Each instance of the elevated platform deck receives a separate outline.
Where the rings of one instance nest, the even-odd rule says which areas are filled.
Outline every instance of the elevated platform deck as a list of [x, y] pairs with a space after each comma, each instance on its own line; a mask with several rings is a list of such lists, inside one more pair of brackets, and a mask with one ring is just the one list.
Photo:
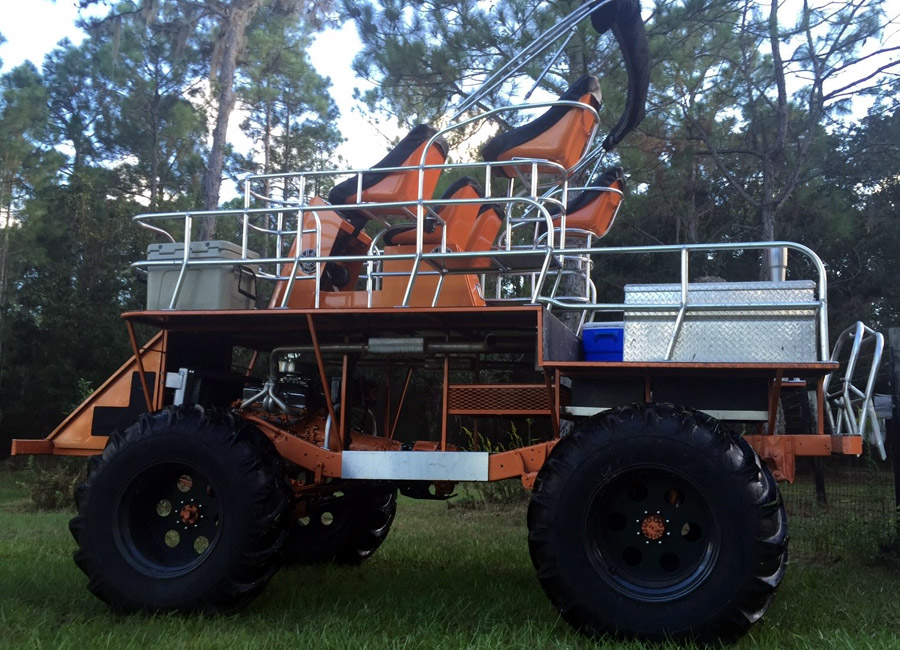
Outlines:
[[523, 351], [536, 352], [536, 367], [558, 372], [565, 376], [656, 375], [692, 376], [703, 375], [712, 376], [724, 372], [751, 377], [782, 375], [791, 377], [818, 378], [838, 368], [837, 362], [729, 362], [725, 363], [666, 361], [616, 362], [582, 361], [578, 339], [547, 309], [539, 305], [517, 305], [486, 308], [378, 308], [341, 310], [291, 309], [213, 311], [184, 311], [168, 310], [129, 312], [122, 315], [128, 322], [150, 326], [171, 333], [201, 334], [219, 343], [263, 350], [288, 345], [313, 345], [311, 326], [315, 331], [319, 345], [325, 346], [365, 340], [371, 337], [407, 337], [438, 338], [448, 342], [484, 340], [489, 337], [492, 342], [485, 350], [498, 352]]

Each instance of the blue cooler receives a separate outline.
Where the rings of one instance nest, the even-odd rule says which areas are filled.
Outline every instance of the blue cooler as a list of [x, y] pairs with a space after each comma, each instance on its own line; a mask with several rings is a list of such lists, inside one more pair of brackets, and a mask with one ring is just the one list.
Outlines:
[[582, 342], [585, 361], [623, 361], [624, 339], [624, 324], [620, 322], [596, 322], [584, 324], [582, 332]]

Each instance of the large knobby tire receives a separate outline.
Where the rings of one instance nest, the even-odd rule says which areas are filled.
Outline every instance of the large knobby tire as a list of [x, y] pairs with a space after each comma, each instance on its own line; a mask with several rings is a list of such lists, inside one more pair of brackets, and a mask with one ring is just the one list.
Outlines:
[[358, 565], [373, 555], [387, 536], [396, 513], [397, 493], [396, 488], [380, 487], [355, 490], [350, 486], [340, 497], [310, 511], [303, 517], [296, 519], [289, 527], [290, 533], [283, 552], [283, 559], [286, 563], [301, 564], [315, 564], [332, 563], [344, 565]]
[[706, 415], [668, 405], [637, 406], [616, 409], [592, 418], [558, 443], [537, 477], [528, 512], [530, 554], [544, 590], [567, 622], [589, 635], [609, 633], [652, 640], [670, 639], [733, 640], [741, 635], [764, 614], [783, 575], [787, 556], [787, 523], [777, 485], [750, 445]]
[[244, 606], [262, 591], [278, 567], [277, 556], [284, 543], [291, 497], [281, 460], [270, 441], [257, 430], [228, 414], [191, 407], [172, 408], [146, 417], [120, 434], [113, 433], [102, 455], [92, 459], [87, 480], [75, 491], [79, 510], [69, 527], [79, 546], [74, 560], [89, 578], [90, 591], [117, 611], [200, 611], [210, 613], [231, 612]]

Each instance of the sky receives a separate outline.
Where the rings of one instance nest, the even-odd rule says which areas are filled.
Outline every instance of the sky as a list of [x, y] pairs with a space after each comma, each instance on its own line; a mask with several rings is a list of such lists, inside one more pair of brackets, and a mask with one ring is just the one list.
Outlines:
[[[319, 35], [308, 53], [319, 74], [330, 78], [332, 82], [331, 94], [341, 111], [339, 126], [347, 141], [337, 150], [348, 165], [355, 168], [369, 166], [380, 160], [387, 151], [389, 140], [399, 133], [390, 125], [375, 127], [362, 116], [362, 112], [353, 99], [353, 88], [365, 85], [352, 73], [351, 62], [360, 47], [353, 23], [348, 23], [338, 30], [329, 30]], [[7, 71], [27, 60], [32, 61], [39, 69], [45, 55], [52, 50], [61, 39], [66, 38], [79, 44], [85, 35], [74, 26], [78, 13], [76, 0], [0, 0], [0, 32], [8, 40], [0, 46], [1, 71]], [[229, 138], [241, 151], [250, 146], [239, 131], [240, 115], [233, 114], [230, 121]], [[105, 13], [105, 8], [100, 8], [99, 14]]]

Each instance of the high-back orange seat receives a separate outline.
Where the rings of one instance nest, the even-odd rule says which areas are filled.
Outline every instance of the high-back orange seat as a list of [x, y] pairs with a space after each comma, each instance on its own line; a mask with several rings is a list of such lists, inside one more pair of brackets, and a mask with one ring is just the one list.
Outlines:
[[[581, 159], [584, 154], [597, 125], [597, 119], [591, 111], [573, 106], [554, 106], [534, 120], [496, 136], [487, 142], [482, 149], [483, 159], [488, 162], [505, 161], [515, 158], [545, 159], [559, 164], [567, 170], [571, 170]], [[586, 75], [574, 83], [559, 99], [565, 101], [575, 101], [599, 110], [602, 100], [599, 82], [596, 77]], [[495, 174], [511, 178], [520, 173], [530, 173], [531, 165], [496, 167]]]
[[[625, 187], [624, 170], [620, 167], [612, 167], [597, 175], [589, 184], [592, 189], [586, 189], [567, 205], [566, 214], [566, 223], [567, 237], [572, 230], [584, 231], [574, 235], [583, 237], [585, 231], [599, 238], [605, 236], [609, 230], [624, 195]], [[561, 216], [555, 216], [553, 222], [556, 228], [561, 228]]]
[[[493, 204], [486, 204], [480, 207], [478, 217], [466, 242], [464, 250], [470, 252], [485, 252], [491, 249], [503, 223], [503, 218], [500, 213], [498, 206]], [[471, 270], [483, 270], [491, 267], [491, 261], [485, 257], [458, 259], [454, 268], [463, 268]]]
[[[438, 206], [434, 211], [447, 226], [446, 241], [449, 248], [455, 245], [460, 249], [464, 248], [480, 211], [485, 207], [477, 202], [467, 203], [449, 204]], [[467, 200], [476, 201], [485, 197], [480, 183], [470, 177], [463, 177], [452, 183], [441, 196], [440, 200]], [[384, 237], [384, 245], [414, 245], [416, 241], [416, 230], [414, 225], [393, 227]], [[423, 241], [425, 245], [440, 246], [444, 226], [436, 220], [430, 218], [426, 220]]]
[[[452, 252], [466, 251], [471, 252], [490, 250], [499, 232], [503, 219], [500, 214], [501, 210], [497, 205], [478, 202], [441, 205], [435, 211], [446, 224], [447, 231], [446, 240], [447, 249]], [[440, 197], [444, 200], [459, 199], [484, 200], [484, 191], [477, 181], [469, 177], [463, 177], [452, 184]], [[392, 229], [383, 239], [385, 246], [415, 245], [416, 237], [415, 226], [410, 225]], [[455, 270], [474, 270], [490, 268], [490, 261], [486, 258], [465, 258], [445, 260], [447, 268]], [[425, 223], [426, 231], [423, 235], [423, 244], [427, 246], [440, 246], [443, 226], [437, 223], [433, 219]]]
[[[364, 203], [373, 204], [385, 202], [416, 201], [419, 195], [419, 166], [428, 141], [438, 132], [432, 126], [420, 125], [411, 130], [384, 158], [374, 165], [372, 169], [396, 167], [412, 167], [413, 169], [401, 171], [363, 172], [360, 192], [359, 177], [355, 175], [336, 185], [329, 194], [328, 201], [333, 205]], [[449, 147], [445, 140], [439, 136], [429, 147], [425, 159], [426, 165], [439, 165], [445, 163]], [[425, 171], [422, 198], [429, 198], [433, 195], [441, 169], [430, 169]], [[360, 230], [369, 218], [364, 210], [339, 209], [340, 214]], [[406, 214], [415, 208], [380, 208], [376, 205], [366, 205], [364, 209], [381, 214]]]

